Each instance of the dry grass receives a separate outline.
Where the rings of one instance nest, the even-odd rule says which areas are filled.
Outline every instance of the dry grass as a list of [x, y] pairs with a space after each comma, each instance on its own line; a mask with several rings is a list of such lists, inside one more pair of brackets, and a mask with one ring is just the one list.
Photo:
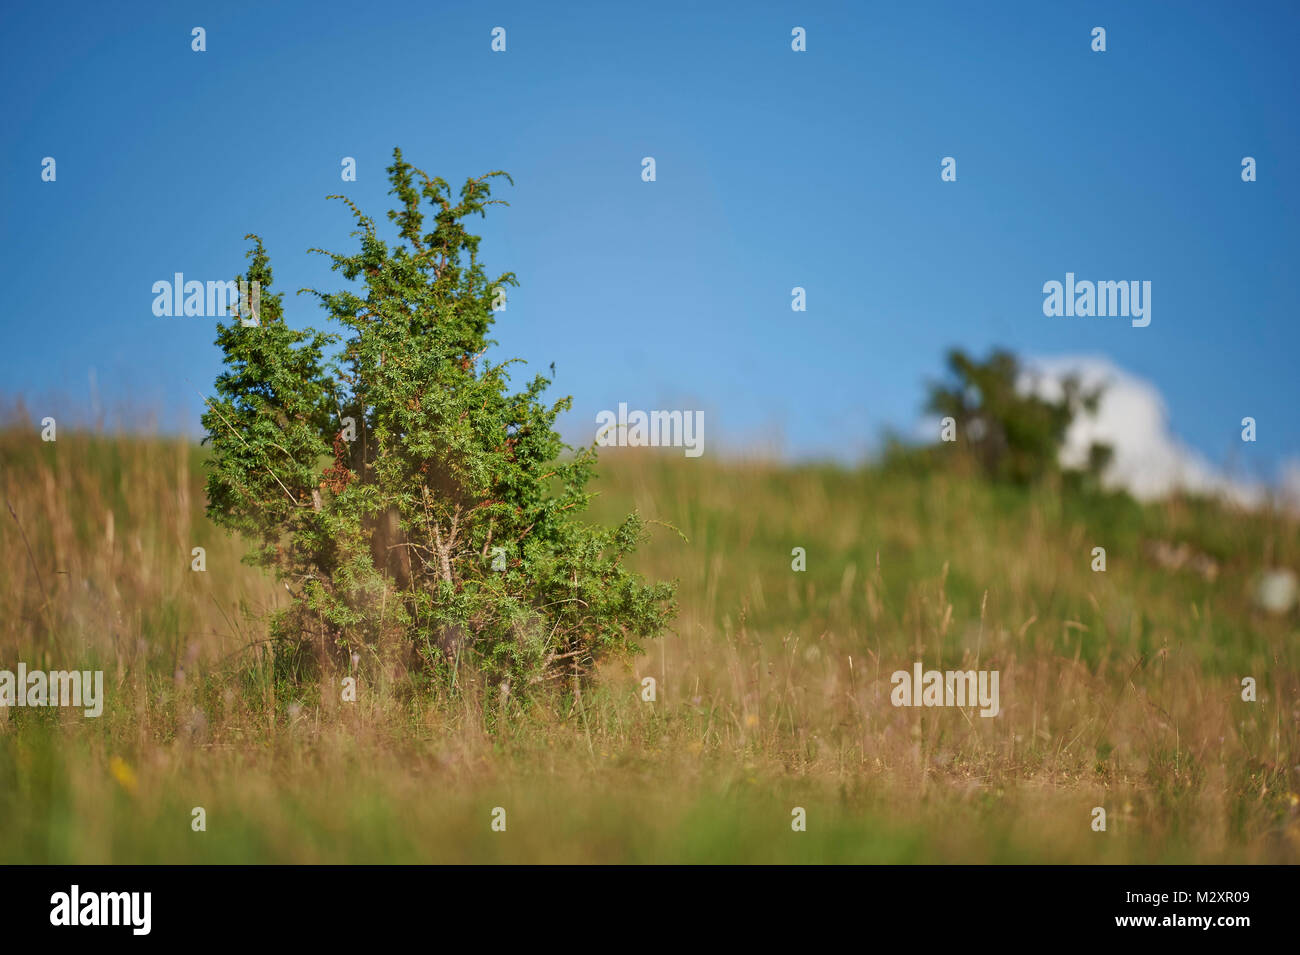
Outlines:
[[[608, 521], [631, 506], [681, 529], [690, 543], [661, 528], [637, 560], [644, 572], [681, 581], [678, 632], [635, 659], [608, 663], [594, 686], [522, 704], [472, 686], [459, 695], [392, 668], [361, 667], [357, 704], [340, 703], [336, 673], [317, 686], [276, 685], [260, 619], [279, 602], [273, 581], [239, 563], [242, 547], [204, 520], [200, 450], [182, 441], [62, 434], [53, 445], [13, 429], [0, 433], [0, 491], [15, 513], [0, 522], [0, 666], [102, 667], [110, 688], [103, 718], [88, 721], [75, 711], [0, 710], [0, 860], [29, 862], [456, 861], [936, 861], [1203, 862], [1300, 860], [1297, 619], [1260, 617], [1249, 605], [1251, 576], [1263, 565], [1300, 566], [1300, 527], [1270, 514], [1232, 514], [1184, 500], [1155, 507], [989, 487], [974, 479], [616, 453], [604, 454], [596, 516]], [[999, 669], [1002, 713], [891, 707], [889, 674], [919, 659], [929, 668]], [[1164, 568], [1147, 556], [1152, 541], [1184, 542], [1217, 561], [1217, 578]], [[191, 547], [206, 547], [207, 573], [190, 571]], [[1108, 572], [1092, 573], [1090, 550], [1106, 546]], [[791, 572], [792, 547], [807, 548], [808, 572]], [[807, 808], [808, 832], [791, 832], [792, 807]], [[1241, 677], [1258, 680], [1258, 702], [1241, 701]], [[1107, 808], [1107, 832], [1091, 831], [1092, 806]], [[190, 831], [193, 806], [207, 809], [207, 832]], [[658, 680], [657, 702], [640, 700], [644, 676]], [[490, 811], [506, 808], [507, 832], [491, 832]]]

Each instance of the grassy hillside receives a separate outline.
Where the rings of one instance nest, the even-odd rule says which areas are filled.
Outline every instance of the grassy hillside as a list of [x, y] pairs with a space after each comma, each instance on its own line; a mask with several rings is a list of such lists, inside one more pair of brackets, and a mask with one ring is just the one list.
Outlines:
[[[1292, 521], [1183, 501], [1142, 508], [1130, 501], [991, 487], [975, 478], [715, 461], [647, 450], [604, 453], [594, 518], [610, 522], [633, 506], [660, 525], [636, 562], [648, 575], [680, 580], [677, 631], [636, 658], [608, 663], [595, 685], [522, 704], [471, 684], [455, 695], [384, 663], [360, 661], [358, 702], [341, 703], [337, 674], [321, 686], [275, 684], [263, 618], [282, 598], [272, 580], [238, 562], [244, 548], [204, 520], [202, 450], [185, 442], [66, 434], [47, 444], [29, 431], [0, 431], [0, 667], [103, 668], [109, 695], [101, 719], [66, 710], [0, 709], [0, 862], [715, 861], [758, 862], [1156, 862], [1300, 861], [1297, 750], [1300, 678], [1297, 617], [1264, 617], [1249, 599], [1254, 575], [1264, 566], [1300, 567], [1300, 528]], [[889, 674], [919, 660], [928, 668], [999, 670], [1001, 713], [892, 707]], [[807, 572], [791, 571], [791, 548], [806, 548]], [[1241, 701], [1244, 676], [1257, 679], [1258, 702]], [[791, 831], [792, 808], [807, 809], [807, 832]], [[1107, 832], [1091, 831], [1094, 806], [1107, 809]], [[194, 546], [206, 548], [206, 573], [190, 570]], [[191, 809], [206, 809], [207, 831], [191, 831]], [[506, 809], [507, 831], [490, 830], [493, 807]], [[656, 702], [640, 698], [645, 676], [658, 680]], [[1096, 546], [1106, 547], [1106, 572], [1090, 570]]]

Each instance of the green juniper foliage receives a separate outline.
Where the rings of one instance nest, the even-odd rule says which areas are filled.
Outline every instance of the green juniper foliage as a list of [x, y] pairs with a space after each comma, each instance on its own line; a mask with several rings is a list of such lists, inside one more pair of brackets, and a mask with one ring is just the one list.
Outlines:
[[[248, 560], [277, 572], [293, 599], [272, 621], [273, 636], [320, 662], [338, 653], [401, 651], [437, 666], [472, 661], [490, 676], [525, 685], [562, 673], [584, 672], [607, 653], [637, 649], [635, 639], [659, 635], [675, 611], [673, 586], [646, 583], [622, 564], [643, 537], [643, 522], [635, 513], [611, 530], [580, 521], [596, 455], [591, 446], [570, 454], [552, 426], [570, 397], [546, 406], [541, 397], [550, 380], [538, 374], [521, 392], [508, 392], [508, 361], [495, 364], [486, 358], [495, 297], [516, 279], [512, 272], [489, 281], [478, 256], [479, 237], [465, 230], [466, 217], [485, 213], [495, 172], [466, 182], [456, 203], [446, 182], [413, 168], [396, 149], [389, 176], [399, 207], [389, 213], [402, 239], [390, 249], [368, 217], [342, 196], [355, 216], [361, 248], [351, 256], [324, 252], [356, 291], [313, 292], [345, 333], [337, 335], [289, 329], [262, 242], [256, 236], [246, 280], [261, 284], [260, 325], [221, 324], [217, 338], [226, 366], [202, 420], [212, 449], [208, 464], [208, 512], [212, 519], [256, 542]], [[425, 201], [432, 210], [432, 229], [426, 232]]]

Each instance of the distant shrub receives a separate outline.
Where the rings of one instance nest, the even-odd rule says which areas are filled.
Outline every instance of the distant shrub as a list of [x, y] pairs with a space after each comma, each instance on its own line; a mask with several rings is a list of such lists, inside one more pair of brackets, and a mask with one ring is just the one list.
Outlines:
[[[509, 361], [488, 360], [494, 300], [516, 281], [512, 272], [489, 281], [478, 257], [479, 237], [466, 231], [464, 219], [485, 213], [495, 172], [466, 182], [455, 203], [447, 183], [407, 164], [398, 149], [388, 173], [398, 205], [389, 215], [401, 237], [392, 249], [351, 201], [361, 247], [352, 255], [329, 253], [335, 272], [365, 288], [315, 294], [344, 334], [292, 329], [284, 322], [281, 295], [272, 291], [270, 259], [256, 235], [245, 280], [261, 284], [260, 325], [219, 324], [217, 340], [226, 364], [202, 420], [212, 452], [208, 462], [208, 513], [214, 521], [255, 541], [249, 561], [276, 571], [293, 600], [273, 621], [273, 634], [320, 657], [398, 642], [431, 664], [470, 659], [489, 674], [517, 684], [543, 680], [548, 673], [584, 671], [606, 653], [635, 649], [637, 638], [659, 635], [675, 610], [672, 585], [646, 583], [622, 564], [644, 535], [636, 513], [611, 530], [581, 522], [596, 455], [591, 447], [570, 455], [552, 425], [572, 401], [541, 402], [550, 380], [538, 374], [520, 393], [507, 391]], [[432, 211], [432, 228], [425, 232], [425, 201]]]
[[[1062, 379], [1060, 397], [1052, 401], [1022, 387], [1020, 363], [1010, 351], [994, 350], [981, 362], [957, 348], [948, 353], [948, 380], [930, 385], [926, 411], [955, 420], [957, 444], [987, 477], [1025, 484], [1061, 471], [1059, 456], [1069, 427], [1079, 414], [1095, 414], [1103, 388], [1085, 389], [1075, 375]], [[1111, 461], [1112, 449], [1106, 445], [1093, 443], [1081, 475], [1098, 478]]]

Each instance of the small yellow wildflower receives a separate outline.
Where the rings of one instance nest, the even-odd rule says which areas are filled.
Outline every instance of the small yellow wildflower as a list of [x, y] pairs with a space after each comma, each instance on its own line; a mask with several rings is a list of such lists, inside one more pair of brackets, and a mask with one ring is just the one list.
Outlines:
[[139, 787], [136, 775], [130, 766], [118, 756], [112, 756], [109, 766], [110, 772], [114, 778], [128, 794], [134, 795]]

